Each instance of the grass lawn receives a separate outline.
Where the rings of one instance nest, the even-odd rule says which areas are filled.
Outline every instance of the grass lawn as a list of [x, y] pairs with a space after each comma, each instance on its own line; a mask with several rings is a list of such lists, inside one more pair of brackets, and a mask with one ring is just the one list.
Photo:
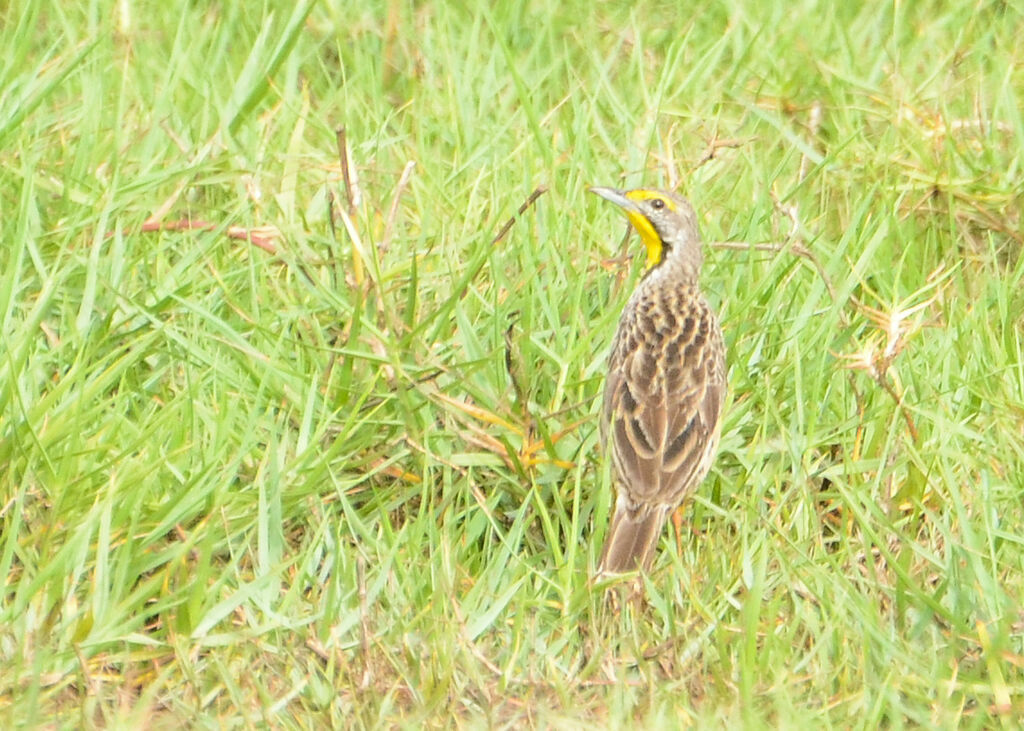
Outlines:
[[[1024, 713], [1024, 244], [1024, 10], [1019, 2], [723, 2], [695, 10], [683, 3], [220, 2], [14, 2], [0, 10], [0, 727], [170, 728], [479, 727], [1015, 727]], [[642, 271], [643, 247], [614, 209], [586, 191], [589, 184], [678, 188], [694, 201], [708, 245], [703, 283], [727, 334], [730, 388], [720, 453], [710, 476], [687, 507], [680, 536], [667, 529], [642, 602], [619, 602], [591, 581], [613, 494], [597, 433], [604, 360], [620, 310]]]

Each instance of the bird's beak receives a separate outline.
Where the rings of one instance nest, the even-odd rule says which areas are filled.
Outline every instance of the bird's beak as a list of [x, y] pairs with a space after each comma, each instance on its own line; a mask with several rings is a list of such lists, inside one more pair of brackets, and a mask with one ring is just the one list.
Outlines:
[[627, 217], [640, 236], [647, 250], [647, 264], [650, 269], [662, 260], [664, 245], [662, 239], [640, 207], [623, 191], [612, 188], [595, 186], [588, 188], [589, 191], [598, 195], [623, 209]]
[[588, 191], [593, 193], [619, 206], [628, 212], [640, 213], [640, 209], [633, 201], [626, 197], [625, 191], [620, 190], [608, 187], [593, 186], [588, 188]]

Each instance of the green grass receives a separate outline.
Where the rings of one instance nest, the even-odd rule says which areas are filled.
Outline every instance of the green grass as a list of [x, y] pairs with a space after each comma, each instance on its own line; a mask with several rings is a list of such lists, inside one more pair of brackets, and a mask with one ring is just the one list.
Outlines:
[[[1018, 3], [722, 3], [695, 12], [669, 3], [456, 4], [265, 3], [15, 3], [0, 12], [0, 685], [3, 727], [623, 726], [870, 727], [1013, 727], [1024, 712], [1024, 301], [1022, 9]], [[585, 191], [586, 185], [676, 185], [695, 202], [706, 240], [769, 246], [709, 247], [703, 280], [727, 332], [730, 392], [719, 459], [687, 511], [680, 552], [668, 530], [642, 603], [615, 607], [589, 581], [612, 501], [596, 423], [605, 352], [643, 257], [618, 214]], [[336, 132], [343, 125], [360, 197], [349, 218]], [[213, 229], [142, 231], [150, 216], [165, 224], [195, 218]], [[273, 252], [229, 233], [274, 226]], [[501, 227], [538, 186], [548, 188], [496, 243]]]

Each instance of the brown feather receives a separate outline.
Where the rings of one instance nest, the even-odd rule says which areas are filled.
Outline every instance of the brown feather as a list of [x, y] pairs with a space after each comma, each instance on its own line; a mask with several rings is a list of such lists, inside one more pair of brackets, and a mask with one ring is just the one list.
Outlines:
[[636, 570], [645, 570], [649, 568], [667, 514], [660, 510], [632, 511], [620, 503], [613, 514], [608, 536], [604, 545], [598, 571], [599, 575], [611, 575], [625, 573]]

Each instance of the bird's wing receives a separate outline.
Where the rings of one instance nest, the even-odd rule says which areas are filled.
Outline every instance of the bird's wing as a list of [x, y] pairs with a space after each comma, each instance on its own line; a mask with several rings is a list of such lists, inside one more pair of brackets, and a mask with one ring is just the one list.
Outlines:
[[618, 344], [613, 353], [605, 398], [613, 456], [623, 490], [632, 504], [676, 505], [707, 472], [718, 438], [718, 425], [724, 394], [724, 373], [720, 333], [706, 304], [695, 308], [673, 340], [664, 342], [649, 339], [643, 342]]

